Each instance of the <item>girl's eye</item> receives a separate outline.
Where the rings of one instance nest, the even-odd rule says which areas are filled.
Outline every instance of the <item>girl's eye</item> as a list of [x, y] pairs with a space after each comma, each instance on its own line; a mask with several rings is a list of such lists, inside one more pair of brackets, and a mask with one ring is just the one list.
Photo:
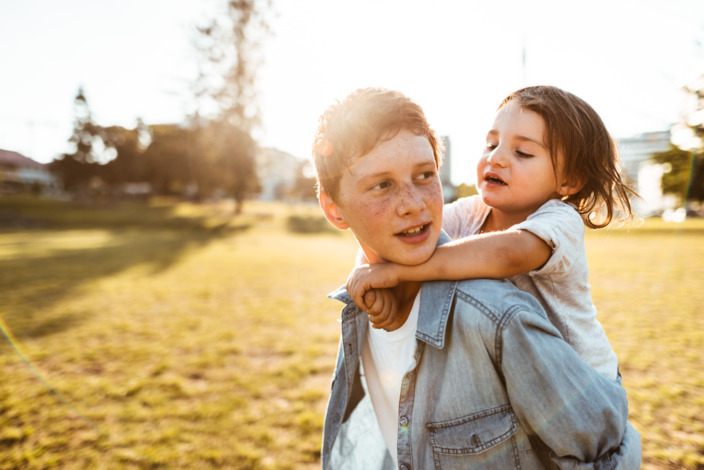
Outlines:
[[487, 149], [492, 150], [495, 148], [496, 148], [496, 144], [489, 142], [487, 142], [486, 147]]
[[529, 158], [534, 156], [534, 155], [520, 151], [521, 150], [516, 150], [516, 154], [520, 157], [525, 158]]

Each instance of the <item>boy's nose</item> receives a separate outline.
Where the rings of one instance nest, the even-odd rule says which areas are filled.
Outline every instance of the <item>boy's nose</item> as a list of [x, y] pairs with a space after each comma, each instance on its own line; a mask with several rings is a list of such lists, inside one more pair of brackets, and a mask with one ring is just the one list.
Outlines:
[[397, 209], [399, 215], [407, 215], [422, 209], [424, 206], [424, 201], [421, 194], [415, 186], [411, 184], [401, 185], [399, 191]]

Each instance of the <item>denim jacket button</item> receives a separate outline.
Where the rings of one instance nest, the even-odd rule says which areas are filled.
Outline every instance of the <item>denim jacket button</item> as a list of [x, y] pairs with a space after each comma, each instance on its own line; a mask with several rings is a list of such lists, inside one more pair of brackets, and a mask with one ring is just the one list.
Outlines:
[[403, 464], [401, 465], [400, 465], [399, 469], [402, 470], [409, 470], [409, 467], [407, 465]]
[[403, 426], [407, 426], [408, 424], [408, 419], [404, 416], [402, 416], [399, 421], [400, 425]]

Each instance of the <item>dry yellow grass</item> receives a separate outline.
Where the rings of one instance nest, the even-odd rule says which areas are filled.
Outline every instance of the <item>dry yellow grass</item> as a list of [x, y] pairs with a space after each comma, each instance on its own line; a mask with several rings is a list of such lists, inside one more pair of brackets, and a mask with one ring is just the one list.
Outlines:
[[[24, 201], [0, 204], [0, 211], [13, 209], [27, 220], [45, 220], [51, 212], [55, 225], [0, 231], [0, 315], [18, 340], [14, 346], [6, 337], [0, 344], [0, 469], [167, 468], [230, 468], [295, 469], [318, 468], [322, 421], [338, 339], [338, 305], [324, 296], [344, 281], [356, 249], [350, 235], [331, 232], [297, 234], [287, 231], [286, 218], [295, 214], [302, 220], [317, 213], [315, 208], [249, 204], [244, 215], [231, 220], [222, 207], [172, 206], [112, 208], [113, 218], [67, 207], [68, 221], [62, 221], [55, 209]], [[587, 240], [594, 300], [618, 357], [631, 405], [632, 421], [643, 437], [644, 469], [704, 469], [704, 374], [700, 365], [704, 345], [704, 319], [699, 311], [704, 303], [704, 220], [672, 226], [648, 219], [642, 227], [589, 233]]]

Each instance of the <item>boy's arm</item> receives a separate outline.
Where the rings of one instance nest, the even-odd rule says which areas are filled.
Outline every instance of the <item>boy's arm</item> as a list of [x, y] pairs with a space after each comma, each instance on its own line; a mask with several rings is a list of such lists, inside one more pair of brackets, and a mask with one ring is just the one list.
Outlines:
[[512, 408], [528, 431], [536, 433], [552, 452], [550, 456], [560, 468], [581, 469], [639, 469], [641, 456], [640, 437], [628, 422], [628, 404], [626, 392], [618, 382], [604, 378], [578, 356], [572, 347], [566, 343], [542, 312], [520, 309], [501, 328], [500, 369], [504, 379]]

